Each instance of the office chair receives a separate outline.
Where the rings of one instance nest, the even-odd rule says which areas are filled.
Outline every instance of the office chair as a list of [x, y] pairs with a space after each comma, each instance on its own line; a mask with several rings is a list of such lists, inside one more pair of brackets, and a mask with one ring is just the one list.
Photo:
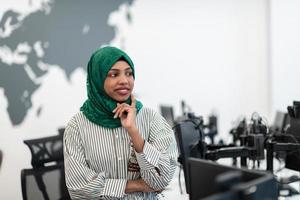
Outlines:
[[66, 200], [70, 199], [67, 188], [66, 188], [63, 162], [53, 165], [35, 168], [27, 169], [23, 169], [21, 172], [21, 180], [22, 192], [23, 200]]
[[63, 134], [59, 134], [59, 135], [28, 140], [24, 140], [24, 143], [29, 147], [31, 154], [31, 162], [32, 168], [28, 169], [21, 169], [21, 177], [22, 195], [24, 200], [30, 199], [39, 200], [56, 200], [61, 199], [66, 200], [70, 199], [65, 182], [64, 170], [63, 153]]
[[[181, 162], [181, 168], [183, 169], [184, 175], [185, 180], [186, 192], [189, 193], [189, 189], [188, 180], [189, 179], [187, 170], [188, 170], [187, 166], [188, 158], [191, 157], [197, 157], [199, 158], [204, 157], [199, 154], [198, 147], [199, 141], [201, 141], [199, 131], [191, 121], [183, 121], [176, 124], [173, 129], [176, 137], [175, 136], [178, 146], [179, 152], [180, 154], [178, 160], [180, 164]], [[179, 174], [179, 183], [181, 183], [180, 178], [180, 171]], [[179, 185], [180, 187], [180, 191], [182, 191], [181, 185]]]
[[63, 136], [64, 135], [61, 134], [53, 136], [40, 138], [37, 139], [25, 140], [24, 139], [24, 143], [29, 147], [31, 154], [31, 163], [33, 168], [40, 167], [44, 166], [44, 164], [52, 162], [56, 162], [63, 161]]
[[62, 136], [63, 136], [63, 135], [65, 131], [65, 127], [62, 127], [58, 128], [58, 134]]

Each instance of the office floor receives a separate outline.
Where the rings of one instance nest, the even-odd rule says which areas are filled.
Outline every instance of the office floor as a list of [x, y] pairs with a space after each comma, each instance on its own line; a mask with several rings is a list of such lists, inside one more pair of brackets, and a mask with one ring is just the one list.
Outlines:
[[170, 184], [163, 193], [165, 200], [175, 200], [173, 199], [180, 200], [188, 200], [189, 198], [188, 194], [186, 194], [185, 189], [185, 185], [183, 172], [181, 169], [181, 181], [180, 181], [183, 192], [182, 193], [184, 194], [181, 194], [181, 192], [179, 184], [179, 178], [178, 180], [179, 174], [179, 167], [177, 167], [174, 177]]

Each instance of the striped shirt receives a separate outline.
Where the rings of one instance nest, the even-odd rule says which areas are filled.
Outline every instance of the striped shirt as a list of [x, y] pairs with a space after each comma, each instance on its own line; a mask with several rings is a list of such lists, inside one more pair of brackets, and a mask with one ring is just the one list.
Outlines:
[[[143, 107], [136, 116], [136, 121], [137, 127], [145, 142], [143, 152], [137, 153], [132, 146], [129, 135], [124, 127], [113, 128], [106, 128], [93, 123], [86, 118], [82, 112], [77, 113], [70, 121], [67, 126], [64, 135], [64, 155], [66, 184], [72, 199], [128, 199], [132, 200], [149, 199], [160, 199], [160, 194], [156, 192], [145, 193], [141, 192], [125, 193], [125, 189], [127, 180], [133, 180], [141, 178], [152, 188], [156, 190], [162, 190], [168, 185], [174, 175], [177, 159], [177, 146], [173, 131], [162, 116], [158, 113], [151, 109]], [[137, 171], [128, 171], [128, 161], [135, 160], [141, 169]]]

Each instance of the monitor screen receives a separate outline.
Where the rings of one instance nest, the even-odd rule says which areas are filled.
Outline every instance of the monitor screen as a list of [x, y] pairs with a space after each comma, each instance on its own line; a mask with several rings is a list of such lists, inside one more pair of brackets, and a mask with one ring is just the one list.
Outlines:
[[173, 127], [174, 123], [174, 115], [173, 108], [172, 106], [160, 105], [160, 110], [161, 114], [166, 120], [171, 127]]
[[[288, 150], [287, 154], [285, 162], [286, 163], [285, 166], [286, 168], [298, 171], [300, 171], [300, 167], [299, 169], [300, 163], [300, 145], [298, 149], [299, 150], [289, 151]], [[290, 142], [295, 143], [300, 143], [300, 119], [291, 117], [290, 120], [290, 125], [286, 133], [291, 135], [291, 139]]]
[[275, 118], [273, 122], [272, 127], [271, 127], [274, 132], [277, 133], [283, 133], [285, 127], [287, 123], [287, 117], [288, 117], [287, 113], [281, 112], [282, 111], [277, 111], [275, 115]]
[[[188, 184], [190, 189], [189, 194], [191, 200], [205, 199], [214, 200], [222, 200], [229, 199], [233, 200], [244, 199], [250, 199], [254, 200], [265, 199], [278, 199], [278, 193], [277, 184], [275, 178], [269, 173], [227, 166], [216, 163], [212, 161], [205, 160], [194, 158], [188, 158], [188, 170], [189, 182]], [[224, 190], [224, 185], [229, 188]]]

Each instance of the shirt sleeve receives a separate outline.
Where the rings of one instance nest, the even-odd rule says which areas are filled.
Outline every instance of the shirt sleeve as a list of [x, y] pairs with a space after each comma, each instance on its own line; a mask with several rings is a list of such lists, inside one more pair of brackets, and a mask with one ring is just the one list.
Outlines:
[[85, 159], [84, 148], [75, 119], [73, 118], [69, 123], [66, 128], [64, 135], [64, 154], [65, 172], [66, 184], [70, 195], [72, 199], [99, 199], [120, 198], [125, 195], [125, 189], [127, 181], [126, 179], [110, 179], [106, 178], [105, 172], [96, 173], [95, 171], [89, 168], [88, 164]]
[[165, 188], [169, 183], [172, 179], [176, 168], [177, 162], [177, 147], [175, 138], [174, 133], [171, 128], [167, 123], [165, 119], [159, 114], [155, 112], [154, 117], [151, 123], [150, 132], [148, 141], [145, 141], [144, 147], [142, 152], [140, 153], [135, 152], [138, 163], [141, 169], [141, 175], [144, 181], [152, 188], [156, 190], [161, 190]]

